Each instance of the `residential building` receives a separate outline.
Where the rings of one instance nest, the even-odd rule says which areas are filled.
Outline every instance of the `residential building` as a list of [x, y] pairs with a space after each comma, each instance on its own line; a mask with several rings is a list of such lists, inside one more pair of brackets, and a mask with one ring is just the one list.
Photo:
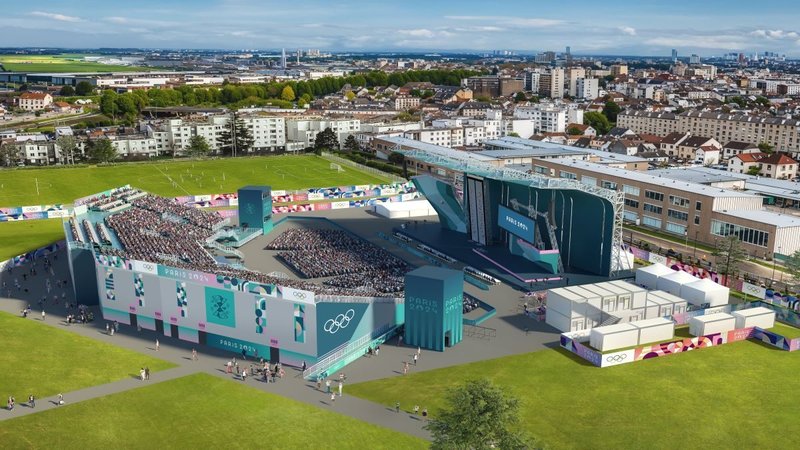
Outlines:
[[514, 78], [502, 77], [496, 75], [478, 76], [465, 79], [466, 87], [472, 90], [474, 97], [483, 96], [490, 97], [509, 96], [515, 93], [523, 91], [525, 87], [525, 80], [520, 78]]
[[286, 128], [286, 141], [301, 142], [306, 147], [313, 147], [317, 134], [327, 128], [331, 128], [337, 136], [338, 141], [340, 146], [344, 143], [348, 136], [353, 135], [360, 131], [360, 120], [347, 118], [340, 119], [316, 117], [302, 117], [298, 118], [289, 118], [285, 120]]
[[548, 97], [554, 99], [559, 99], [564, 97], [564, 88], [565, 78], [564, 69], [560, 68], [554, 68], [545, 73], [541, 74], [539, 78], [539, 84], [538, 93], [542, 96]]
[[730, 141], [724, 145], [723, 144], [722, 157], [723, 159], [727, 160], [733, 157], [741, 154], [754, 153], [759, 153], [760, 151], [757, 145], [751, 143], [735, 141]]
[[577, 78], [575, 85], [576, 85], [575, 94], [570, 94], [577, 98], [582, 99], [592, 100], [598, 97], [599, 91], [599, 80], [595, 78]]
[[22, 109], [28, 111], [39, 111], [44, 109], [53, 103], [53, 98], [50, 94], [41, 92], [25, 92], [18, 97], [18, 106]]
[[728, 162], [728, 171], [736, 173], [745, 174], [756, 175], [769, 178], [782, 179], [796, 179], [798, 171], [798, 162], [784, 154], [780, 153], [767, 154], [763, 153], [744, 153], [732, 157]]
[[611, 66], [610, 67], [610, 71], [611, 75], [615, 77], [626, 76], [628, 75], [628, 66], [625, 64], [616, 64]]
[[394, 98], [394, 109], [400, 111], [405, 111], [410, 109], [417, 108], [420, 104], [420, 98], [408, 95], [399, 95]]

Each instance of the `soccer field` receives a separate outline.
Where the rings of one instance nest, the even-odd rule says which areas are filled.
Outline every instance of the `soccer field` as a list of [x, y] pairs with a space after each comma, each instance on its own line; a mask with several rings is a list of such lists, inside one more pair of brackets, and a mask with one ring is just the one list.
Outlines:
[[358, 184], [374, 184], [387, 183], [387, 179], [347, 166], [342, 166], [343, 172], [331, 169], [329, 160], [313, 155], [287, 155], [283, 156], [252, 157], [186, 161], [165, 161], [154, 163], [130, 163], [111, 166], [96, 166], [73, 168], [66, 167], [35, 169], [0, 170], [0, 206], [18, 206], [63, 203], [70, 203], [76, 199], [112, 188], [127, 184], [162, 196], [176, 196], [194, 194], [230, 193], [243, 186], [252, 184], [269, 185], [276, 190], [290, 190], [314, 187], [325, 187]]
[[36, 312], [27, 319], [0, 311], [0, 329], [2, 333], [2, 350], [0, 354], [0, 365], [4, 368], [0, 373], [0, 385], [4, 396], [14, 395], [18, 399], [26, 399], [31, 392], [40, 397], [44, 397], [119, 380], [129, 377], [145, 366], [154, 371], [175, 367], [172, 363], [108, 344], [40, 323]]
[[0, 63], [6, 71], [27, 72], [65, 73], [74, 72], [116, 72], [147, 71], [152, 69], [144, 67], [104, 64], [92, 61], [85, 61], [84, 58], [91, 55], [68, 54], [52, 55], [7, 55], [0, 55]]
[[40, 248], [56, 241], [64, 239], [64, 234], [61, 219], [50, 219], [46, 220], [39, 220], [4, 222], [0, 222], [0, 261]]
[[308, 405], [273, 394], [259, 391], [237, 382], [216, 378], [207, 374], [197, 374], [160, 383], [27, 416], [0, 422], [0, 441], [4, 448], [37, 448], [84, 449], [117, 448], [158, 449], [228, 449], [235, 448], [268, 449], [425, 449], [428, 445], [424, 440], [367, 423], [322, 408]]
[[488, 378], [520, 400], [521, 421], [525, 430], [550, 449], [675, 449], [795, 448], [796, 440], [793, 433], [800, 394], [800, 354], [786, 352], [757, 342], [743, 341], [692, 352], [609, 368], [598, 368], [563, 350], [547, 350], [353, 385], [349, 390], [351, 394], [391, 406], [400, 398], [405, 405], [417, 404], [430, 409], [433, 416], [442, 403], [442, 394], [447, 388], [471, 379]]

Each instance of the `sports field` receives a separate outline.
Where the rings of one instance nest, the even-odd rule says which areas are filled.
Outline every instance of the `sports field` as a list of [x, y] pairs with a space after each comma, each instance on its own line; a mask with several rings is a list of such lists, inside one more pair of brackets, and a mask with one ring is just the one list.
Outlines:
[[443, 390], [466, 380], [487, 377], [521, 400], [521, 420], [526, 430], [549, 448], [562, 449], [675, 449], [793, 448], [797, 445], [794, 433], [800, 395], [800, 352], [790, 353], [756, 342], [744, 341], [707, 349], [604, 369], [598, 368], [563, 350], [547, 350], [353, 385], [348, 389], [351, 394], [390, 406], [400, 398], [407, 405], [417, 404], [430, 409], [433, 416], [441, 405]]
[[37, 220], [10, 222], [0, 222], [0, 261], [40, 248], [56, 241], [64, 239], [64, 234], [60, 219], [50, 219], [46, 220]]
[[343, 165], [343, 173], [331, 169], [329, 161], [314, 155], [292, 155], [288, 156], [275, 156], [149, 163], [129, 163], [110, 166], [97, 166], [73, 168], [66, 167], [37, 169], [0, 170], [0, 206], [18, 206], [63, 203], [70, 203], [75, 199], [127, 184], [162, 196], [174, 196], [196, 194], [230, 193], [245, 185], [254, 184], [269, 185], [276, 190], [289, 190], [305, 188], [358, 184], [373, 184], [386, 183], [386, 179]]
[[32, 392], [39, 398], [124, 379], [136, 374], [141, 367], [149, 367], [153, 372], [174, 367], [172, 363], [98, 341], [39, 323], [39, 315], [35, 312], [26, 319], [0, 311], [0, 329], [2, 333], [2, 350], [0, 354], [0, 388], [5, 396], [13, 395], [19, 399], [26, 399]]
[[85, 57], [90, 55], [69, 54], [51, 55], [7, 55], [0, 55], [0, 63], [6, 71], [25, 72], [60, 73], [79, 72], [117, 72], [146, 71], [151, 69], [143, 67], [105, 64], [97, 62], [84, 60]]
[[[320, 408], [304, 404], [276, 395], [259, 391], [242, 384], [204, 374], [198, 374], [164, 382], [23, 417], [0, 422], [0, 440], [4, 448], [171, 448], [332, 449], [427, 449], [427, 442], [417, 438], [370, 424]], [[91, 428], [90, 432], [77, 432], [76, 424]]]

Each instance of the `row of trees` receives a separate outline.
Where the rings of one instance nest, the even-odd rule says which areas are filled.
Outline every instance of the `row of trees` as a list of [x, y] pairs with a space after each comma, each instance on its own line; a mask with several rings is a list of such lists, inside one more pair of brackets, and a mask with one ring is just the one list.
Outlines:
[[596, 130], [598, 135], [603, 135], [607, 133], [615, 126], [618, 115], [621, 110], [620, 106], [615, 102], [610, 100], [605, 103], [602, 112], [586, 112], [584, 115], [584, 124], [589, 125]]
[[461, 79], [478, 74], [479, 72], [464, 70], [427, 70], [388, 74], [378, 71], [342, 77], [325, 77], [313, 80], [277, 82], [238, 85], [225, 83], [222, 87], [204, 87], [182, 86], [176, 88], [135, 91], [119, 94], [112, 91], [105, 91], [101, 97], [100, 106], [101, 112], [115, 120], [120, 119], [124, 122], [130, 122], [147, 106], [160, 107], [210, 105], [223, 105], [236, 109], [243, 106], [256, 105], [260, 106], [271, 105], [283, 108], [292, 108], [295, 102], [300, 106], [310, 104], [314, 98], [338, 92], [346, 85], [365, 87], [369, 88], [393, 84], [403, 85], [410, 81], [427, 81], [434, 84], [459, 85]]

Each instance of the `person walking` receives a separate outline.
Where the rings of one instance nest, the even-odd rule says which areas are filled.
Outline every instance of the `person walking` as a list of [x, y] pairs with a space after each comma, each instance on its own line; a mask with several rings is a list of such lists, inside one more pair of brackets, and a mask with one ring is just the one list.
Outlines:
[[145, 367], [145, 376], [146, 380], [149, 380], [150, 378], [150, 372], [149, 367]]
[[331, 384], [330, 380], [326, 379], [325, 381], [326, 391], [328, 393], [332, 392], [330, 388]]
[[380, 349], [380, 345], [377, 345], [375, 351], [375, 356], [378, 356], [379, 354]]
[[110, 324], [108, 323], [106, 323], [106, 334], [109, 335], [110, 333]]
[[395, 404], [395, 409], [396, 413], [399, 413], [400, 411], [400, 403], [398, 400]]
[[413, 357], [413, 362], [415, 366], [417, 365], [418, 355], [419, 354], [414, 354]]
[[317, 378], [316, 383], [316, 387], [319, 392], [321, 389], [322, 382], [321, 378]]
[[232, 372], [232, 362], [230, 361], [228, 361], [226, 365], [226, 372], [227, 374], [231, 374]]
[[64, 403], [63, 394], [59, 393], [57, 397], [58, 397], [57, 405], [63, 405]]
[[421, 354], [421, 347], [418, 346], [416, 354], [418, 356], [422, 355]]
[[159, 351], [160, 345], [159, 341], [157, 338], [155, 341], [155, 351]]
[[46, 317], [46, 313], [43, 309], [41, 313], [42, 321], [45, 321]]
[[35, 408], [35, 396], [32, 394], [29, 395], [28, 403], [29, 407], [34, 408]]
[[198, 361], [197, 350], [193, 348], [192, 351], [192, 360], [194, 361]]
[[336, 396], [336, 394], [335, 393], [331, 393], [331, 398], [330, 396], [331, 404], [331, 405], [335, 404]]
[[145, 373], [144, 368], [140, 368], [140, 377], [141, 381], [144, 381], [145, 379]]
[[425, 420], [426, 419], [428, 415], [428, 411], [427, 408], [423, 408], [422, 412], [422, 416]]
[[338, 394], [340, 398], [342, 396], [343, 384], [341, 381], [339, 381], [338, 386]]
[[420, 409], [419, 405], [415, 405], [413, 409], [414, 415], [418, 415], [419, 413], [419, 409]]
[[241, 377], [242, 381], [245, 382], [246, 380], [247, 375], [247, 371], [245, 369], [243, 372], [242, 370]]

